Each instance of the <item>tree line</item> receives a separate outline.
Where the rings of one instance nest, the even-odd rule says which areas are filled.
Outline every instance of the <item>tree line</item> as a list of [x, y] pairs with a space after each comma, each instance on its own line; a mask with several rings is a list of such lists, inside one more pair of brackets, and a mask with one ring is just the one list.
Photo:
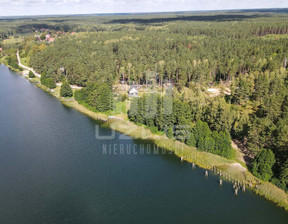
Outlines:
[[207, 123], [200, 120], [194, 122], [191, 105], [187, 102], [176, 99], [169, 93], [162, 97], [157, 94], [150, 93], [138, 98], [133, 98], [131, 102], [130, 109], [128, 112], [129, 119], [137, 124], [141, 125], [143, 124], [148, 126], [152, 132], [159, 131], [163, 132], [170, 138], [174, 138], [191, 146], [196, 147], [200, 150], [220, 155], [228, 158], [232, 158], [233, 152], [231, 145], [231, 139], [230, 134], [226, 130], [216, 131], [211, 131]]

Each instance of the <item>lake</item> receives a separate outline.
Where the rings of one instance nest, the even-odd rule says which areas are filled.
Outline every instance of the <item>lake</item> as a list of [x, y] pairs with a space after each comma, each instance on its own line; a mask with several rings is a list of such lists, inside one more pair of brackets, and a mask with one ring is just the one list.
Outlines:
[[[238, 224], [255, 224], [288, 223], [288, 213], [263, 198], [259, 197], [249, 190], [239, 193], [237, 198], [234, 194], [231, 183], [225, 182], [220, 188], [218, 177], [210, 173], [209, 177], [205, 177], [204, 170], [198, 168], [192, 169], [190, 164], [181, 161], [175, 156], [167, 152], [154, 150], [154, 146], [151, 142], [135, 140], [129, 137], [124, 138], [120, 133], [115, 132], [115, 138], [109, 139], [109, 135], [113, 134], [111, 130], [103, 127], [99, 122], [95, 121], [73, 109], [64, 106], [55, 98], [41, 90], [21, 76], [11, 71], [1, 64], [0, 72], [0, 223], [11, 224], [47, 224], [112, 223], [127, 224], [131, 223], [148, 224], [176, 224], [224, 224], [229, 223]], [[95, 130], [99, 131], [100, 138], [96, 138]]]

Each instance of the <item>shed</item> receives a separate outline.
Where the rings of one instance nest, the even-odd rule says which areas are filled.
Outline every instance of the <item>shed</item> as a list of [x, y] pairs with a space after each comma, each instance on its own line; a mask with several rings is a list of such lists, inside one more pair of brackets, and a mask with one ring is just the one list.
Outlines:
[[128, 96], [131, 97], [139, 97], [137, 88], [135, 86], [131, 86], [128, 91]]

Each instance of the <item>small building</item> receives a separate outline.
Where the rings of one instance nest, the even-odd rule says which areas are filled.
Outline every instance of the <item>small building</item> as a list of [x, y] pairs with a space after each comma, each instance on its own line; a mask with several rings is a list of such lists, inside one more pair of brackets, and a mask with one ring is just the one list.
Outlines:
[[46, 41], [50, 41], [49, 40], [51, 36], [52, 35], [48, 34], [46, 36]]
[[65, 71], [64, 67], [60, 67], [59, 70], [61, 73], [65, 73]]
[[131, 97], [139, 97], [137, 88], [135, 86], [131, 86], [128, 91], [128, 96]]

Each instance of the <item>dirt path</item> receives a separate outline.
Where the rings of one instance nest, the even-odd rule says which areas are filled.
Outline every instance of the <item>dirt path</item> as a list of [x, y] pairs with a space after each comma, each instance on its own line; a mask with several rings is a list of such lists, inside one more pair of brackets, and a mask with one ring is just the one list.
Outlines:
[[216, 97], [220, 95], [222, 90], [225, 95], [231, 95], [231, 90], [227, 87], [223, 90], [219, 89], [221, 88], [211, 88], [207, 89], [207, 91], [211, 97]]
[[16, 56], [17, 54], [18, 65], [23, 68], [27, 70], [32, 71], [36, 76], [40, 78], [41, 76], [39, 73], [35, 72], [33, 68], [30, 68], [22, 64], [20, 60], [19, 52], [17, 49], [17, 53]]
[[233, 139], [232, 143], [232, 147], [236, 150], [236, 158], [240, 161], [244, 163], [249, 166], [251, 163], [253, 159], [253, 155], [245, 146], [242, 142], [236, 139]]
[[[16, 54], [17, 56], [18, 65], [24, 69], [30, 71], [32, 71], [35, 75], [36, 76], [40, 78], [41, 78], [41, 75], [38, 73], [32, 68], [26, 66], [22, 64], [20, 58], [19, 54], [19, 50], [18, 49]], [[70, 85], [70, 87], [73, 89], [82, 89], [83, 87], [78, 86], [74, 85]], [[58, 86], [60, 86], [63, 84], [61, 83], [57, 83]]]

